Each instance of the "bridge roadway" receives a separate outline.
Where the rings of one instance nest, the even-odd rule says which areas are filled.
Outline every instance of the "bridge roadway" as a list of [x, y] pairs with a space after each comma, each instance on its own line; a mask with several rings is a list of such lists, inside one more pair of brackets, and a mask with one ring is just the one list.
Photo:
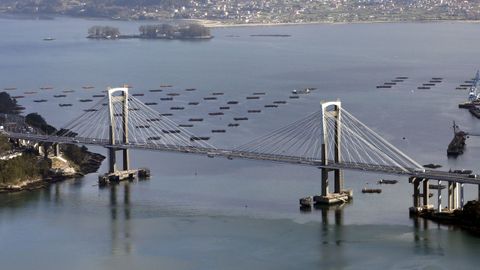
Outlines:
[[402, 176], [424, 178], [432, 180], [437, 180], [480, 185], [480, 177], [472, 177], [468, 175], [444, 171], [407, 168], [403, 169], [399, 167], [360, 163], [346, 162], [338, 163], [328, 160], [326, 165], [319, 159], [286, 155], [281, 155], [222, 149], [192, 146], [164, 145], [151, 143], [141, 144], [120, 144], [110, 145], [109, 140], [101, 140], [88, 138], [74, 137], [65, 137], [31, 134], [4, 132], [7, 137], [14, 139], [20, 139], [38, 142], [63, 143], [100, 146], [108, 148], [125, 149], [139, 149], [169, 152], [177, 152], [181, 153], [207, 155], [211, 157], [218, 156], [228, 158], [237, 158], [259, 160], [317, 167], [319, 168], [340, 169], [360, 171]]

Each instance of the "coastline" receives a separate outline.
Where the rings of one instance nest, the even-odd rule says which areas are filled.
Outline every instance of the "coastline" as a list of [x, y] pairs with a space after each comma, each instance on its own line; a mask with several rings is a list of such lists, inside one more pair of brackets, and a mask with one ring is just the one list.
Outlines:
[[200, 23], [205, 26], [211, 28], [227, 28], [250, 27], [265, 27], [288, 26], [318, 25], [339, 25], [362, 24], [380, 24], [411, 23], [459, 23], [480, 24], [480, 20], [395, 20], [387, 21], [383, 20], [361, 21], [342, 22], [320, 21], [310, 22], [306, 22], [278, 23], [231, 23], [213, 20], [195, 19], [183, 19], [180, 21], [192, 21]]
[[74, 173], [70, 173], [66, 172], [62, 173], [56, 172], [57, 173], [51, 172], [48, 176], [34, 179], [30, 179], [22, 181], [20, 183], [12, 185], [0, 185], [0, 194], [5, 193], [10, 193], [35, 190], [49, 186], [51, 184], [71, 179], [82, 177], [87, 174], [92, 173], [97, 171], [101, 165], [102, 162], [106, 157], [100, 154], [87, 151], [88, 159], [80, 164], [74, 164], [79, 167]]

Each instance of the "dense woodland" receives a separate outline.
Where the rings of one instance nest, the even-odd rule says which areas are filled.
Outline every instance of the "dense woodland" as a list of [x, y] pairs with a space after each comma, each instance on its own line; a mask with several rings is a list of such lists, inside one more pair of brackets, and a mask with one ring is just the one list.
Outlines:
[[0, 184], [15, 184], [27, 180], [34, 180], [48, 175], [51, 165], [47, 159], [40, 158], [35, 155], [35, 153], [26, 151], [22, 156], [18, 157], [8, 160], [0, 160]]
[[207, 38], [211, 37], [210, 29], [200, 24], [194, 23], [183, 25], [160, 24], [152, 25], [143, 25], [139, 27], [139, 35], [122, 35], [117, 27], [105, 26], [93, 26], [88, 29], [88, 34], [87, 38], [100, 39], [134, 38], [153, 39], [184, 39]]
[[0, 92], [0, 113], [14, 113], [16, 112], [15, 109], [17, 106], [17, 102], [16, 100], [11, 98], [9, 94], [6, 92]]

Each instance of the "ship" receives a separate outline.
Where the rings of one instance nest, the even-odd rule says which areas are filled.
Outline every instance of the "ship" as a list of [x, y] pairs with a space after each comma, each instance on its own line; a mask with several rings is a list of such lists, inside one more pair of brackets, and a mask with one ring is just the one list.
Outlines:
[[463, 131], [459, 130], [457, 125], [456, 125], [454, 120], [453, 124], [454, 136], [452, 140], [449, 144], [447, 150], [447, 155], [450, 156], [457, 156], [463, 153], [465, 145], [466, 136], [467, 134]]

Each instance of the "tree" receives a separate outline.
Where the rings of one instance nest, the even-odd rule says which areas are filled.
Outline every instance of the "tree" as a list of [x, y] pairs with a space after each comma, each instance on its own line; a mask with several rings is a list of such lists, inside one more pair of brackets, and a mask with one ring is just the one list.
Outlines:
[[4, 92], [0, 92], [0, 113], [15, 113], [15, 108], [17, 107], [17, 103], [15, 99], [12, 99], [8, 93]]
[[37, 128], [41, 130], [47, 134], [51, 134], [57, 131], [56, 130], [53, 126], [52, 126], [48, 124], [42, 116], [37, 113], [29, 113], [25, 118], [25, 122], [29, 125], [33, 127]]

